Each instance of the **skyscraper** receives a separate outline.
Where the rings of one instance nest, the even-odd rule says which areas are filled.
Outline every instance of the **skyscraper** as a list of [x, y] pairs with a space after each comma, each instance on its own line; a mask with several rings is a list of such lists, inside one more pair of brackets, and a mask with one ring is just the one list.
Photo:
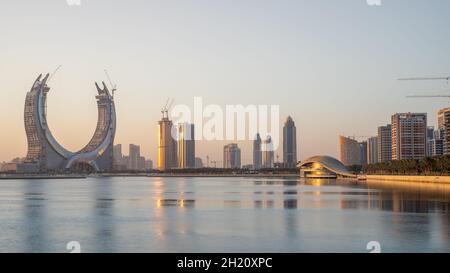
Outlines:
[[147, 159], [146, 161], [145, 159], [145, 170], [152, 170], [153, 168], [153, 161], [151, 159]]
[[270, 136], [269, 135], [263, 143], [262, 160], [263, 169], [264, 168], [273, 168], [274, 166], [274, 150], [272, 140]]
[[[132, 144], [130, 144], [129, 147], [129, 155], [128, 170], [139, 170], [142, 165], [140, 162], [141, 160], [140, 150], [140, 146]], [[145, 158], [144, 161], [145, 163]]]
[[229, 144], [224, 146], [224, 154], [223, 158], [224, 168], [226, 169], [230, 169], [241, 168], [241, 151], [237, 144]]
[[428, 147], [431, 151], [429, 156], [440, 156], [444, 155], [444, 141], [445, 129], [439, 129], [434, 131], [433, 138], [432, 140], [429, 140]]
[[444, 155], [444, 146], [445, 128], [437, 129], [439, 130], [434, 130], [432, 135], [430, 138], [430, 132], [431, 134], [430, 128], [432, 128], [433, 127], [429, 127], [427, 131], [427, 156], [429, 157], [440, 156]]
[[445, 108], [438, 111], [438, 130], [443, 130], [442, 141], [443, 139], [443, 154], [446, 155], [450, 154], [450, 108]]
[[433, 149], [432, 149], [435, 132], [434, 127], [430, 126], [427, 128], [426, 145], [426, 156], [429, 157], [433, 156]]
[[163, 112], [163, 117], [161, 121], [159, 121], [158, 132], [158, 156], [157, 165], [159, 170], [169, 170], [177, 167], [177, 144], [175, 140], [172, 135], [173, 124], [171, 120], [169, 120], [167, 112]]
[[261, 147], [262, 143], [261, 138], [259, 132], [256, 136], [255, 140], [253, 142], [253, 168], [256, 170], [260, 169], [262, 166], [262, 152]]
[[392, 126], [389, 124], [385, 126], [380, 126], [378, 129], [378, 162], [382, 163], [383, 162], [391, 161], [392, 159]]
[[184, 123], [178, 125], [178, 168], [195, 168], [195, 145], [194, 124]]
[[283, 130], [283, 162], [285, 166], [285, 167], [292, 168], [296, 167], [297, 163], [297, 144], [296, 127], [294, 122], [292, 118], [289, 116], [286, 120]]
[[378, 137], [372, 137], [368, 139], [367, 152], [368, 164], [374, 164], [378, 163]]
[[196, 157], [195, 160], [195, 168], [204, 168], [204, 166], [202, 158], [198, 157]]
[[368, 143], [367, 141], [363, 141], [358, 143], [359, 144], [360, 152], [360, 165], [367, 165], [368, 161]]
[[115, 170], [120, 169], [120, 167], [123, 163], [122, 145], [120, 144], [116, 144], [118, 145], [114, 145], [113, 150], [113, 167]]
[[343, 164], [348, 166], [353, 165], [360, 165], [361, 163], [361, 148], [359, 143], [354, 139], [342, 136], [341, 135], [339, 139], [340, 145], [340, 157], [341, 161]]
[[421, 159], [426, 156], [427, 138], [427, 113], [397, 113], [392, 116], [392, 160], [415, 159]]

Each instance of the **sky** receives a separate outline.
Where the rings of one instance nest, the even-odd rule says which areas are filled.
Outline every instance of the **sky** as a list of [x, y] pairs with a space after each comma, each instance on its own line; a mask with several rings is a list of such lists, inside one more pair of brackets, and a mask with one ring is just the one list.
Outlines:
[[[435, 125], [437, 110], [449, 106], [449, 99], [406, 99], [407, 95], [450, 94], [450, 86], [444, 81], [422, 82], [400, 82], [397, 78], [413, 76], [441, 76], [450, 74], [450, 0], [383, 0], [381, 6], [368, 6], [365, 0], [239, 0], [128, 0], [81, 0], [81, 6], [69, 6], [66, 0], [14, 1], [0, 0], [0, 162], [27, 155], [26, 139], [23, 122], [23, 108], [26, 94], [39, 74], [50, 73], [62, 65], [50, 83], [51, 90], [48, 100], [48, 120], [54, 135], [63, 146], [73, 151], [81, 149], [91, 138], [97, 122], [94, 81], [106, 81], [105, 68], [119, 88], [115, 98], [118, 123], [115, 143], [141, 145], [141, 153], [155, 161], [157, 152], [157, 122], [161, 117], [160, 110], [169, 97], [175, 99], [175, 104], [193, 105], [194, 97], [202, 97], [205, 104], [230, 105], [279, 105], [282, 122], [291, 114], [297, 126], [299, 160], [316, 155], [339, 156], [338, 135], [373, 136], [377, 127], [389, 123], [391, 115], [398, 112], [427, 112], [429, 125]], [[202, 142], [197, 144], [197, 155], [205, 159], [208, 154], [212, 160], [222, 161], [223, 142]], [[251, 142], [241, 142], [243, 164], [252, 162]]]

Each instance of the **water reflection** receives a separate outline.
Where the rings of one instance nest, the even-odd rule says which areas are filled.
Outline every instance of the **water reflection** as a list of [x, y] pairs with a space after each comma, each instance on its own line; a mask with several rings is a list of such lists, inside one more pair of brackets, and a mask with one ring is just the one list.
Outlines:
[[114, 208], [116, 199], [114, 199], [115, 193], [115, 183], [110, 179], [94, 179], [93, 184], [92, 199], [95, 200], [93, 209], [92, 210], [92, 217], [94, 220], [94, 232], [95, 244], [93, 244], [95, 248], [94, 252], [114, 252], [115, 250], [116, 238], [115, 227], [117, 219], [115, 219]]
[[157, 181], [153, 186], [153, 190], [157, 193], [155, 197], [156, 207], [155, 205], [156, 227], [154, 231], [156, 235], [157, 243], [162, 245], [166, 249], [172, 249], [176, 250], [183, 247], [183, 243], [191, 236], [195, 234], [194, 224], [197, 220], [197, 214], [188, 214], [186, 210], [193, 210], [196, 206], [196, 200], [195, 198], [197, 193], [196, 184], [193, 180], [188, 178], [172, 179], [166, 180], [159, 177]]
[[[359, 209], [378, 210], [402, 213], [443, 213], [448, 214], [450, 211], [450, 188], [445, 185], [431, 185], [403, 183], [394, 184], [379, 182], [369, 182], [365, 183], [360, 183], [350, 186], [356, 189], [362, 189], [367, 190], [362, 192], [341, 192], [347, 197], [341, 200], [341, 209]], [[362, 199], [355, 199], [359, 195]], [[347, 198], [354, 195], [354, 198]]]
[[[347, 210], [375, 210], [405, 213], [439, 213], [450, 214], [450, 185], [427, 185], [416, 183], [404, 183], [392, 184], [384, 182], [366, 182], [344, 181], [320, 179], [311, 179], [296, 181], [292, 180], [286, 181], [254, 181], [253, 184], [256, 189], [252, 191], [256, 199], [254, 202], [254, 208], [264, 208], [264, 202], [271, 200], [273, 204], [281, 198], [278, 195], [284, 196], [278, 206], [287, 209], [298, 208], [333, 208]], [[284, 190], [281, 188], [275, 191], [272, 187], [277, 185], [289, 188]], [[297, 195], [297, 199], [293, 198]]]
[[102, 252], [136, 251], [141, 252], [252, 252], [259, 251], [270, 252], [347, 251], [364, 252], [367, 241], [371, 239], [381, 241], [386, 251], [450, 251], [450, 186], [406, 183], [365, 182], [326, 180], [213, 178], [120, 178], [98, 179], [91, 178], [84, 181], [27, 181], [22, 183], [0, 184], [0, 201], [2, 205], [10, 203], [11, 214], [7, 210], [0, 211], [0, 251], [39, 252], [51, 251], [64, 252], [66, 241], [80, 239], [85, 251]]
[[289, 200], [284, 200], [283, 204], [283, 208], [288, 209], [297, 209], [298, 205], [298, 200], [296, 199], [287, 199]]
[[194, 207], [195, 205], [195, 200], [174, 199], [158, 199], [157, 202], [157, 206], [158, 208], [165, 207], [177, 207], [181, 208], [190, 207]]
[[47, 242], [49, 239], [48, 233], [49, 227], [49, 220], [47, 217], [47, 208], [44, 196], [47, 191], [47, 183], [40, 181], [36, 183], [23, 183], [23, 190], [22, 188], [23, 196], [23, 215], [22, 222], [23, 220], [22, 230], [23, 232], [21, 237], [23, 238], [22, 244], [23, 252], [34, 252], [38, 250], [48, 250], [47, 246]]

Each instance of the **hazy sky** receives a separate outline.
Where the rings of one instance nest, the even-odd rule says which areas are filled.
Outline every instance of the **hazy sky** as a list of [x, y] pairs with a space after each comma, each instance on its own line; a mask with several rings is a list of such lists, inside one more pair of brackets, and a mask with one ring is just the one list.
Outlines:
[[[297, 124], [300, 158], [321, 154], [338, 155], [338, 134], [369, 136], [375, 134], [377, 126], [388, 123], [394, 112], [428, 112], [430, 125], [435, 125], [437, 109], [448, 106], [448, 99], [406, 99], [405, 95], [445, 93], [450, 87], [446, 82], [398, 82], [397, 78], [405, 76], [445, 75], [450, 72], [450, 0], [385, 0], [380, 8], [368, 6], [365, 0], [291, 0], [164, 0], [156, 1], [82, 0], [82, 6], [68, 6], [65, 0], [0, 0], [0, 161], [26, 155], [26, 140], [23, 124], [23, 106], [26, 93], [40, 73], [52, 72], [58, 65], [63, 65], [50, 84], [52, 89], [48, 101], [49, 123], [57, 139], [70, 150], [78, 150], [88, 142], [94, 131], [97, 119], [94, 82], [106, 80], [103, 71], [106, 67], [120, 89], [116, 96], [118, 123], [116, 143], [141, 145], [143, 154], [156, 160], [157, 124], [161, 109], [168, 97], [174, 97], [177, 103], [192, 105], [194, 96], [202, 96], [207, 104], [279, 104], [283, 120], [291, 114]], [[222, 142], [197, 144], [199, 155], [205, 158], [207, 154], [219, 161], [222, 157]], [[243, 163], [251, 162], [251, 146], [243, 143]]]

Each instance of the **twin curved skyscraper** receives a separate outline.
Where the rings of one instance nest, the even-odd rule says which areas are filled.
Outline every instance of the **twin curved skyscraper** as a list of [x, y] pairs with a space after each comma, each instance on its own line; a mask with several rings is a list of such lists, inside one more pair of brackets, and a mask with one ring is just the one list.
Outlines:
[[44, 78], [41, 74], [35, 81], [31, 89], [27, 94], [25, 103], [24, 120], [28, 143], [28, 152], [25, 160], [21, 167], [24, 172], [53, 172], [57, 173], [66, 172], [82, 172], [87, 171], [104, 172], [111, 171], [113, 167], [113, 147], [116, 128], [116, 116], [114, 100], [111, 94], [105, 84], [101, 87], [96, 83], [98, 94], [96, 97], [98, 108], [98, 120], [95, 132], [91, 140], [84, 148], [77, 152], [72, 152], [67, 150], [56, 141], [49, 128], [47, 121], [47, 96], [50, 89], [47, 84], [49, 77], [48, 73]]

